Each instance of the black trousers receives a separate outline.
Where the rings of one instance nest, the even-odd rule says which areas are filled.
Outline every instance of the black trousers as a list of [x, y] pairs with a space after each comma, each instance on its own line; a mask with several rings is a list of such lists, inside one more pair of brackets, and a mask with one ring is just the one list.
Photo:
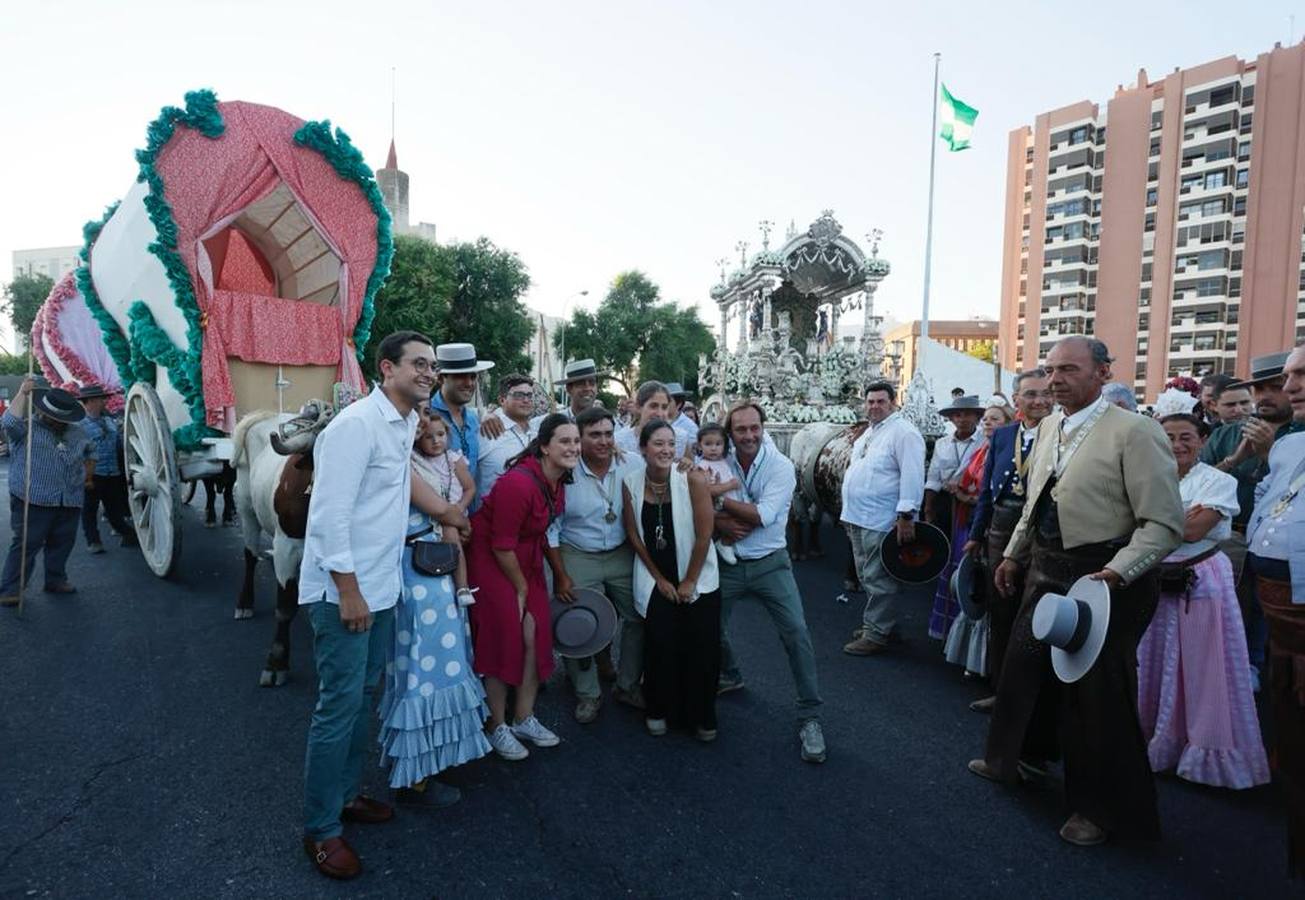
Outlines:
[[720, 668], [721, 595], [719, 590], [701, 596], [691, 604], [676, 604], [664, 598], [654, 589], [647, 609], [644, 632], [644, 693], [647, 705], [646, 716], [652, 719], [667, 719], [677, 725], [693, 728], [715, 729], [717, 725], [715, 706]]
[[101, 540], [98, 525], [98, 511], [101, 504], [114, 531], [130, 542], [135, 540], [135, 533], [132, 525], [127, 498], [126, 478], [122, 475], [108, 476], [94, 475], [93, 486], [86, 490], [81, 516], [84, 536], [88, 544], [100, 544]]

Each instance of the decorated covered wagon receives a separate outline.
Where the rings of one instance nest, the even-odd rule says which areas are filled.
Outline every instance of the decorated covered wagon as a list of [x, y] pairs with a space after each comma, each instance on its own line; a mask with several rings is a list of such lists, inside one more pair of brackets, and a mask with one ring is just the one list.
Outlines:
[[[117, 368], [103, 340], [100, 329], [77, 286], [75, 272], [68, 272], [53, 288], [34, 318], [30, 338], [30, 346], [42, 373], [51, 384], [71, 391], [75, 394], [89, 385], [100, 385], [113, 392], [121, 391], [121, 382]], [[123, 408], [122, 396], [116, 394], [109, 401], [109, 410], [116, 413]]]
[[370, 331], [374, 298], [388, 272], [392, 251], [390, 219], [369, 168], [344, 133], [325, 121], [307, 122], [276, 108], [243, 102], [219, 102], [211, 91], [187, 93], [185, 108], [167, 107], [149, 127], [147, 146], [136, 154], [140, 167], [136, 184], [99, 221], [88, 224], [75, 288], [102, 335], [103, 345], [126, 396], [123, 427], [130, 506], [147, 564], [161, 577], [171, 572], [180, 555], [181, 483], [219, 473], [234, 449], [229, 438], [239, 417], [254, 410], [293, 411], [310, 399], [331, 397], [339, 384], [354, 392], [365, 388], [359, 358]]

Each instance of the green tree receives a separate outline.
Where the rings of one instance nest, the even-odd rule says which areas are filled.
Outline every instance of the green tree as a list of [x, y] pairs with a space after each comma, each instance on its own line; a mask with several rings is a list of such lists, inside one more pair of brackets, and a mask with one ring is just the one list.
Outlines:
[[390, 275], [376, 297], [375, 316], [365, 355], [364, 367], [371, 377], [377, 377], [374, 361], [378, 344], [386, 335], [401, 330], [416, 330], [433, 338], [443, 334], [449, 311], [449, 298], [453, 292], [454, 274], [450, 258], [444, 249], [424, 239], [408, 236], [396, 236]]
[[[27, 375], [29, 363], [27, 354], [16, 355], [0, 352], [0, 375]], [[40, 369], [37, 365], [34, 371], [40, 375]]]
[[[679, 309], [675, 303], [661, 301], [658, 287], [641, 271], [628, 271], [617, 275], [596, 312], [576, 310], [565, 327], [566, 354], [570, 359], [591, 358], [621, 384], [627, 394], [631, 394], [640, 382], [648, 379], [681, 381], [691, 392], [697, 389], [698, 354], [711, 352], [715, 342], [710, 331], [699, 317], [696, 308]], [[554, 338], [555, 347], [561, 350], [562, 336], [560, 328]]]
[[397, 235], [390, 276], [376, 298], [376, 314], [366, 352], [365, 370], [374, 377], [375, 348], [384, 336], [398, 330], [414, 329], [427, 335], [438, 344], [457, 341], [474, 343], [479, 357], [497, 362], [494, 374], [528, 370], [531, 361], [524, 348], [534, 329], [519, 298], [530, 283], [526, 268], [516, 254], [497, 247], [485, 237], [474, 242], [442, 246], [417, 237]]
[[980, 340], [971, 345], [966, 353], [984, 362], [991, 363], [994, 361], [996, 348], [994, 340]]
[[3, 303], [0, 307], [9, 317], [16, 333], [27, 340], [37, 313], [41, 305], [54, 287], [53, 279], [44, 274], [21, 274], [14, 278], [4, 289]]
[[441, 342], [458, 341], [474, 343], [479, 359], [494, 361], [497, 365], [490, 375], [529, 371], [531, 360], [526, 348], [535, 328], [520, 297], [531, 284], [526, 267], [517, 254], [498, 247], [483, 236], [473, 243], [460, 243], [440, 248], [449, 255], [454, 282], [445, 329], [439, 335]]

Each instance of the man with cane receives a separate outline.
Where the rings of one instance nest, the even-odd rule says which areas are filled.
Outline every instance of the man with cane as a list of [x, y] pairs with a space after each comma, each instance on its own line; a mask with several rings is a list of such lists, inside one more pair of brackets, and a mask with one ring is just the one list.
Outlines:
[[9, 409], [0, 418], [0, 424], [12, 449], [9, 476], [12, 539], [0, 581], [0, 606], [19, 606], [26, 580], [38, 553], [44, 548], [44, 590], [49, 593], [70, 594], [76, 590], [67, 579], [65, 565], [74, 545], [86, 486], [94, 472], [94, 446], [79, 424], [86, 414], [78, 400], [65, 390], [34, 387], [34, 379], [28, 375]]

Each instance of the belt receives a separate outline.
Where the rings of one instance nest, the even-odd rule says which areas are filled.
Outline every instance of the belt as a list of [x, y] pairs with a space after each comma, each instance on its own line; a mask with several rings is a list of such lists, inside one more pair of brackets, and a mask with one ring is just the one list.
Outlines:
[[613, 553], [627, 547], [628, 543], [624, 541], [615, 547], [604, 550], [587, 550], [569, 543], [563, 542], [561, 546], [571, 551], [593, 555], [601, 555]]
[[1014, 509], [1022, 510], [1025, 501], [1025, 497], [1018, 497], [1014, 495], [1006, 495], [999, 498], [995, 504], [996, 508], [1001, 509], [1016, 510]]
[[744, 557], [736, 552], [736, 556], [740, 562], [758, 562], [769, 558], [780, 552], [786, 552], [786, 550], [781, 548], [754, 558], [748, 557]]

